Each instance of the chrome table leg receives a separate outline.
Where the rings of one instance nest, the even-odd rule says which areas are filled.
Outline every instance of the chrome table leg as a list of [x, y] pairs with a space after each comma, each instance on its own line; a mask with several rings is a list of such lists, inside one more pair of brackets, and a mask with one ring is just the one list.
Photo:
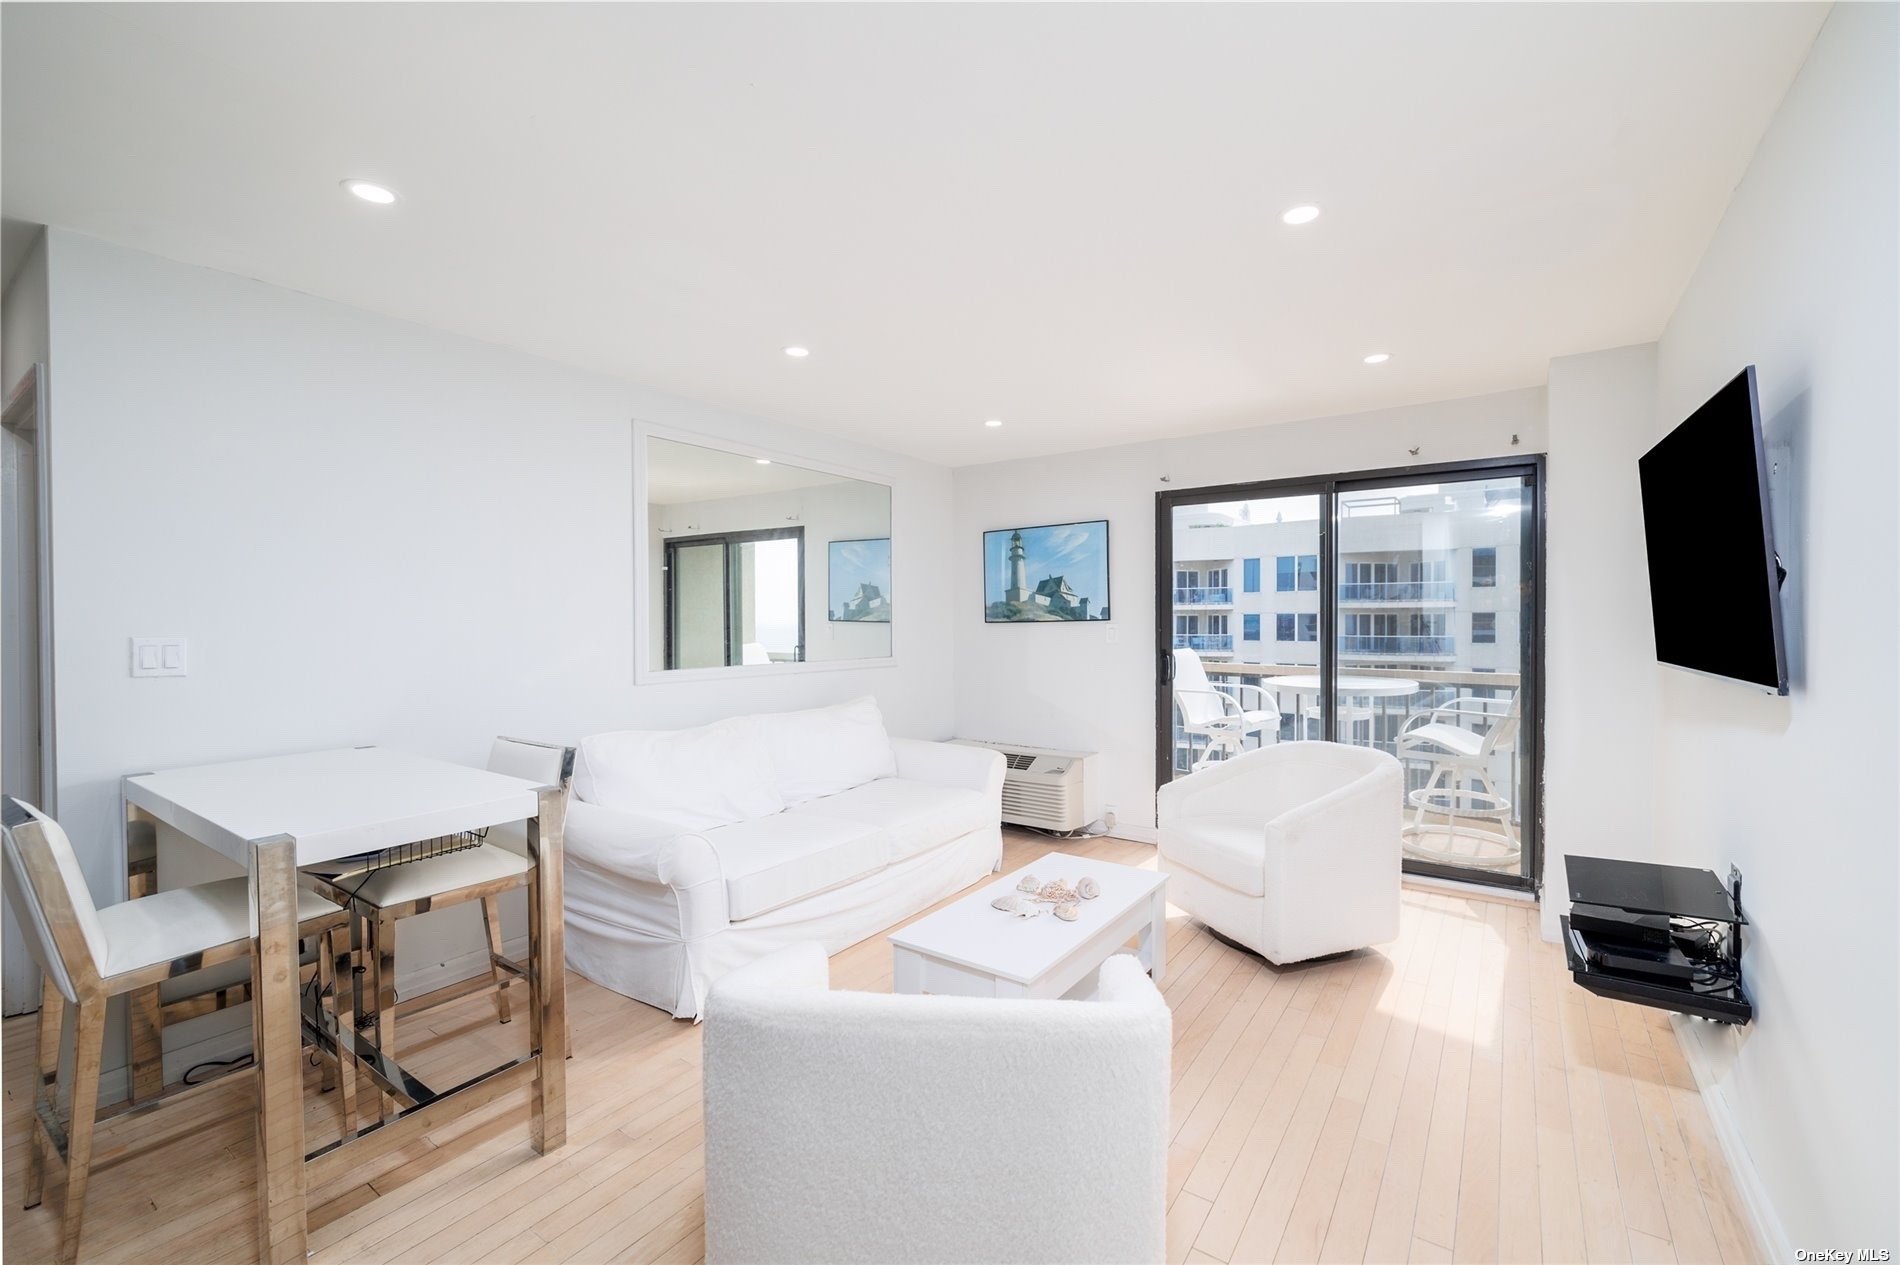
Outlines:
[[254, 923], [252, 1016], [257, 1090], [257, 1163], [258, 1259], [268, 1265], [302, 1265], [307, 1250], [305, 1148], [301, 1042], [302, 1031], [296, 850], [295, 840], [286, 835], [253, 841], [250, 883]]
[[531, 1100], [531, 1141], [540, 1154], [562, 1147], [566, 1136], [565, 1089], [566, 1032], [565, 970], [562, 873], [566, 793], [561, 787], [542, 787], [538, 794], [538, 814], [527, 823], [527, 842], [535, 867], [535, 880], [531, 888], [532, 919], [530, 953], [530, 985], [536, 1058]]

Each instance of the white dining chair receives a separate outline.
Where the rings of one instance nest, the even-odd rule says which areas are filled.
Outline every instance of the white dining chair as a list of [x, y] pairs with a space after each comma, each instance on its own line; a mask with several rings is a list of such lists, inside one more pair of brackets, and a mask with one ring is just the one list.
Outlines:
[[[1412, 716], [1399, 733], [1395, 752], [1401, 762], [1428, 762], [1431, 771], [1425, 786], [1408, 797], [1415, 813], [1407, 835], [1407, 851], [1434, 860], [1492, 865], [1514, 864], [1522, 853], [1512, 818], [1513, 807], [1494, 784], [1493, 759], [1513, 748], [1520, 721], [1520, 694], [1514, 692], [1510, 699], [1460, 698]], [[1502, 833], [1501, 850], [1489, 856], [1462, 857], [1451, 850], [1458, 816], [1475, 816], [1497, 821]], [[1424, 843], [1426, 815], [1445, 816], [1446, 849], [1429, 849]]]
[[[1257, 747], [1277, 741], [1282, 716], [1261, 686], [1234, 682], [1217, 688], [1210, 680], [1196, 650], [1179, 648], [1173, 650], [1173, 693], [1181, 718], [1182, 731], [1191, 741], [1196, 734], [1206, 739], [1206, 745], [1192, 766], [1197, 770], [1213, 760], [1217, 752], [1225, 759], [1243, 751], [1247, 734], [1255, 734]], [[1250, 709], [1243, 704], [1248, 691], [1256, 696], [1256, 706]]]
[[[78, 1259], [84, 1203], [91, 1173], [107, 1005], [112, 998], [150, 988], [163, 981], [252, 954], [249, 879], [235, 878], [168, 890], [102, 908], [94, 905], [69, 838], [57, 823], [32, 806], [10, 797], [0, 800], [5, 894], [12, 914], [46, 980], [39, 1022], [37, 1061], [24, 1207], [31, 1209], [42, 1203], [48, 1158], [62, 1161], [67, 1177], [56, 1262], [70, 1265]], [[346, 924], [343, 908], [308, 891], [298, 892], [300, 935], [327, 939]], [[62, 1076], [63, 1029], [68, 1008], [73, 1013], [72, 1073]], [[354, 1083], [347, 1061], [340, 1074], [346, 1087]], [[66, 1088], [67, 1111], [60, 1113], [61, 1082]]]
[[[500, 900], [508, 890], [528, 889], [531, 941], [535, 935], [535, 868], [528, 849], [523, 825], [493, 827], [473, 846], [422, 859], [365, 870], [354, 869], [349, 859], [332, 866], [305, 868], [324, 894], [346, 906], [354, 922], [352, 941], [359, 946], [364, 985], [374, 1000], [374, 1043], [383, 1057], [396, 1057], [396, 969], [397, 925], [403, 918], [479, 901], [484, 927], [488, 974], [499, 1022], [509, 1023], [512, 1015], [507, 989], [516, 980], [528, 983], [530, 1007], [539, 1007], [541, 995], [529, 964], [514, 961], [503, 953]], [[487, 769], [567, 791], [572, 779], [575, 748], [501, 737], [494, 740]], [[338, 1000], [339, 1024], [355, 1023], [356, 1008], [347, 996]], [[458, 1000], [466, 991], [439, 994], [430, 1004]], [[345, 1120], [346, 1131], [355, 1131], [354, 1117]]]

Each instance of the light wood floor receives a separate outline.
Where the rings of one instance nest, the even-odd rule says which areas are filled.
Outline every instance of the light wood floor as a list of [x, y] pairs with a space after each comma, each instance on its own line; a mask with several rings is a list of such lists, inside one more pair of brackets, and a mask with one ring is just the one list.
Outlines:
[[[1570, 984], [1557, 949], [1537, 939], [1534, 911], [1515, 905], [1407, 889], [1400, 939], [1376, 950], [1283, 971], [1228, 946], [1177, 914], [1164, 989], [1175, 1019], [1168, 1237], [1171, 1261], [1678, 1261], [1738, 1264], [1758, 1257], [1677, 1042], [1660, 1013], [1599, 1001]], [[541, 1158], [528, 1147], [525, 1104], [517, 1095], [311, 1194], [315, 1262], [698, 1261], [703, 1249], [700, 1029], [570, 976], [575, 1056], [569, 1065], [569, 1144]], [[210, 1265], [251, 1260], [253, 1246], [250, 1078], [238, 1075], [191, 1106], [111, 1125], [100, 1150], [129, 1158], [92, 1179], [83, 1261]], [[4, 1252], [9, 1263], [50, 1259], [58, 1183], [41, 1209], [20, 1212], [32, 1020], [11, 1019], [4, 1026]], [[487, 999], [466, 999], [419, 1016], [402, 1031], [403, 1055], [427, 1081], [492, 1064], [525, 1039], [525, 1024], [498, 1025]], [[834, 987], [888, 990], [889, 949], [877, 936], [832, 959]], [[1152, 847], [1102, 839], [1073, 850], [1152, 866]], [[1015, 869], [1052, 846], [1022, 834], [1009, 838], [1006, 865]], [[330, 1097], [311, 1083], [311, 1132], [332, 1129]]]

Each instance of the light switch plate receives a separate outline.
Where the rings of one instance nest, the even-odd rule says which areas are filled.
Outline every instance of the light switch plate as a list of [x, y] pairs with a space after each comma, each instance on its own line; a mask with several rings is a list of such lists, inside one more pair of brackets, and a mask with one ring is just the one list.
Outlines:
[[135, 677], [187, 676], [187, 640], [181, 636], [158, 637], [132, 637], [131, 642], [131, 675]]

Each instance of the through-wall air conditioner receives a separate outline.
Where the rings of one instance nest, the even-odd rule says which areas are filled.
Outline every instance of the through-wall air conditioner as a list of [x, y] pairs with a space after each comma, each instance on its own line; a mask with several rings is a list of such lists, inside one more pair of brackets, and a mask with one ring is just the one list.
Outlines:
[[1002, 820], [1007, 823], [1055, 831], [1076, 831], [1090, 826], [1104, 817], [1101, 782], [1095, 753], [1033, 747], [1003, 742], [957, 739], [957, 743], [994, 750], [1002, 754], [1007, 764], [1002, 794]]

